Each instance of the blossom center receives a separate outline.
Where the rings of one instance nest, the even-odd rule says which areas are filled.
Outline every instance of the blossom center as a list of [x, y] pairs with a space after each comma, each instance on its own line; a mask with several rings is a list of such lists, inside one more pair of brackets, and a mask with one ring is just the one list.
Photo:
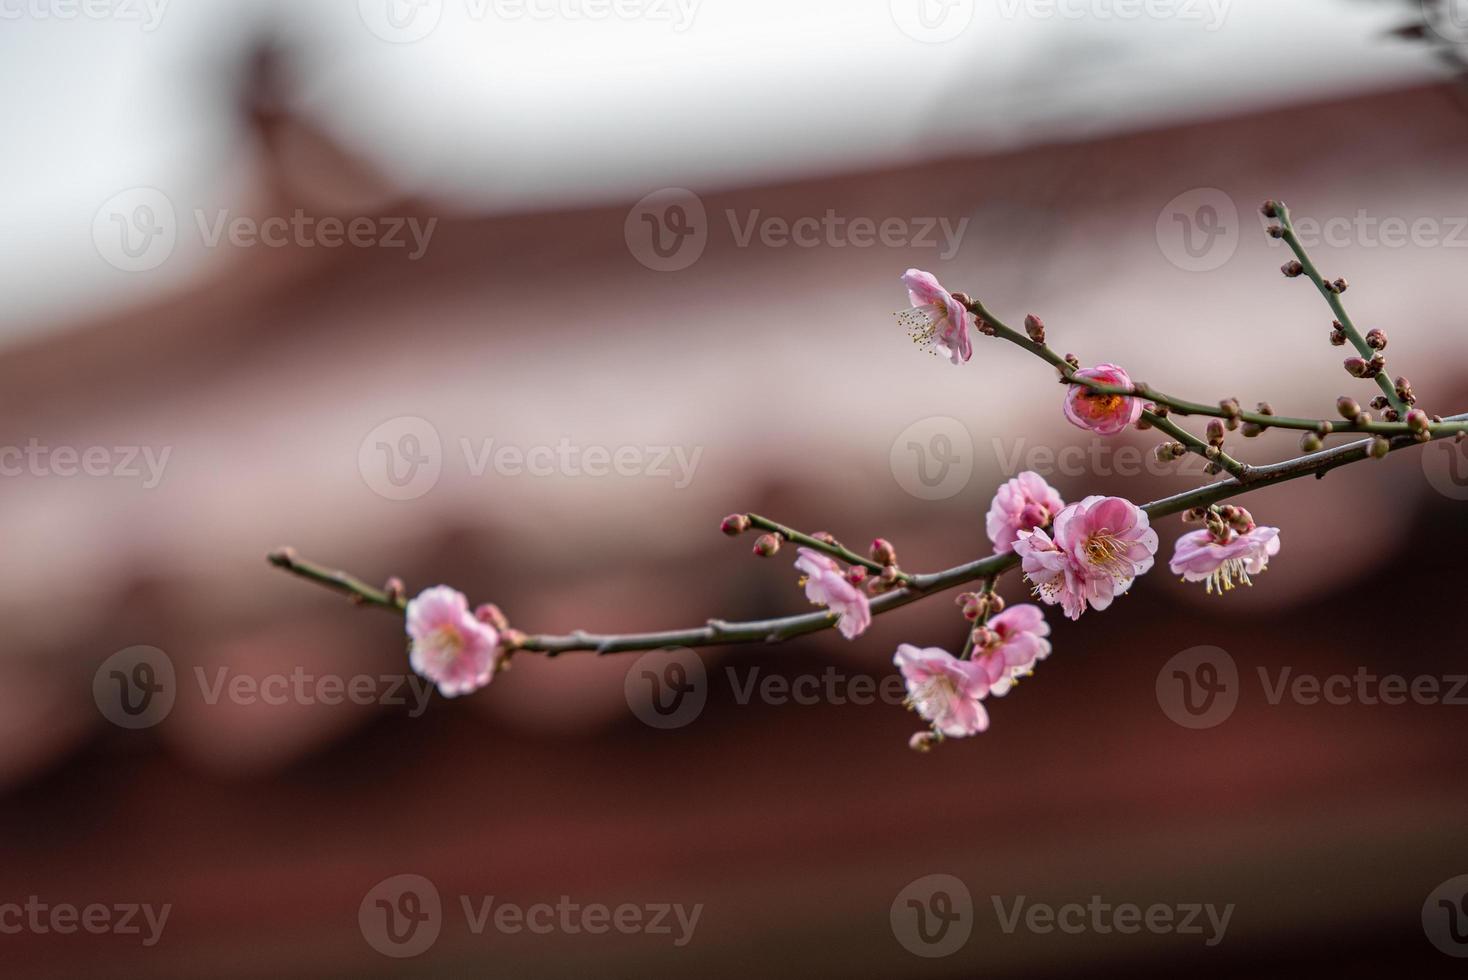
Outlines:
[[1110, 531], [1103, 530], [1093, 533], [1084, 540], [1083, 549], [1087, 562], [1117, 579], [1130, 578], [1134, 573], [1134, 566], [1127, 556], [1129, 549], [1127, 543]]

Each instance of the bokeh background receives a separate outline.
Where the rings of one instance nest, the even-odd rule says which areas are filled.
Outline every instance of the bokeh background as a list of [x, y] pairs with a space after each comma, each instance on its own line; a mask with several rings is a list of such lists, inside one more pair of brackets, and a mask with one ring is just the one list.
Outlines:
[[[963, 625], [946, 596], [885, 616], [856, 644], [831, 635], [703, 655], [702, 706], [667, 729], [640, 720], [638, 658], [527, 658], [471, 699], [400, 704], [406, 645], [399, 622], [269, 569], [263, 556], [280, 544], [373, 581], [450, 582], [534, 632], [650, 629], [804, 611], [789, 553], [764, 562], [716, 532], [724, 513], [751, 509], [855, 543], [888, 536], [909, 569], [936, 570], [986, 553], [982, 516], [999, 481], [1035, 467], [1071, 500], [1096, 491], [1149, 500], [1209, 479], [1149, 462], [1146, 432], [1102, 444], [1064, 423], [1049, 369], [990, 341], [962, 371], [918, 354], [894, 322], [904, 268], [927, 267], [1013, 321], [1040, 313], [1056, 347], [1205, 401], [1232, 395], [1294, 414], [1329, 414], [1336, 395], [1373, 393], [1341, 372], [1320, 296], [1276, 271], [1288, 254], [1264, 235], [1258, 202], [1276, 196], [1318, 229], [1316, 253], [1362, 326], [1389, 330], [1391, 362], [1435, 413], [1468, 408], [1462, 281], [1468, 266], [1468, 117], [1457, 77], [1468, 11], [1432, 2], [816, 0], [490, 4], [456, 0], [28, 2], [0, 4], [0, 448], [0, 622], [0, 902], [170, 906], [156, 944], [122, 931], [0, 933], [5, 976], [828, 976], [1458, 976], [1467, 949], [1428, 897], [1468, 870], [1463, 704], [1273, 697], [1280, 676], [1433, 678], [1445, 696], [1462, 673], [1468, 455], [1443, 445], [1260, 492], [1248, 506], [1283, 531], [1284, 551], [1254, 588], [1218, 600], [1155, 571], [1108, 612], [1054, 625], [1055, 656], [994, 709], [991, 732], [920, 757], [906, 747], [917, 720], [891, 701], [849, 703], [889, 677], [895, 644], [958, 645]], [[474, 932], [460, 904], [495, 901], [701, 906], [693, 935]], [[1025, 902], [1234, 906], [1225, 936], [1005, 931], [994, 908]], [[386, 955], [375, 903], [401, 874], [423, 876], [442, 900], [438, 939], [409, 959]], [[1173, 659], [1203, 645], [1235, 668], [1226, 716], [1194, 729], [1174, 722]], [[139, 729], [120, 726], [109, 677], [141, 645], [172, 671], [168, 713]], [[368, 704], [261, 703], [212, 689], [285, 677], [365, 679]], [[908, 896], [948, 893], [971, 935], [942, 957], [913, 938]], [[770, 677], [821, 682], [812, 704], [743, 692]], [[1295, 441], [1272, 435], [1238, 447], [1251, 463], [1290, 456]], [[545, 470], [493, 463], [503, 450], [562, 454]], [[625, 447], [626, 472], [589, 475], [587, 460]], [[266, 243], [249, 231], [306, 218]]]

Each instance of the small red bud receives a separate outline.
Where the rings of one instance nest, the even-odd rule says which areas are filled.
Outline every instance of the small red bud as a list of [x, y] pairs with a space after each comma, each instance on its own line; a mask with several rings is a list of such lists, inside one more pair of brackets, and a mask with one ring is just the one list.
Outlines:
[[1407, 414], [1406, 419], [1406, 423], [1412, 432], [1419, 434], [1428, 432], [1430, 423], [1427, 414], [1423, 411], [1419, 409], [1414, 409]]
[[747, 515], [741, 514], [732, 514], [723, 519], [721, 526], [722, 533], [731, 537], [740, 535], [750, 528], [751, 522]]
[[1388, 345], [1388, 339], [1386, 333], [1380, 329], [1373, 329], [1367, 333], [1365, 338], [1366, 342], [1373, 350], [1384, 351]]
[[772, 533], [766, 533], [757, 538], [753, 548], [753, 553], [760, 557], [771, 557], [777, 554], [780, 549], [781, 543], [780, 537]]
[[1303, 274], [1303, 266], [1298, 260], [1292, 260], [1284, 264], [1281, 268], [1282, 273], [1289, 278], [1293, 278], [1298, 277]]
[[871, 560], [885, 566], [897, 565], [897, 554], [893, 545], [885, 539], [877, 538], [872, 542], [869, 552]]
[[1037, 344], [1044, 344], [1046, 340], [1045, 326], [1042, 320], [1037, 316], [1033, 314], [1028, 314], [1025, 319], [1024, 324], [1026, 332], [1030, 339]]

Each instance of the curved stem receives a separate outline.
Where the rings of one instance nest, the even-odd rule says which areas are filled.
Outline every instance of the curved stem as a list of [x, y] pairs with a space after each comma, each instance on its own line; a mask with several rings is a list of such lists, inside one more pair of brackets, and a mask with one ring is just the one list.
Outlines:
[[[835, 627], [837, 616], [823, 611], [787, 617], [734, 623], [714, 619], [697, 628], [632, 634], [592, 634], [580, 630], [567, 635], [531, 635], [516, 644], [515, 650], [552, 656], [581, 651], [602, 654], [643, 651], [672, 647], [697, 647], [761, 642], [773, 643]], [[1142, 509], [1155, 519], [1238, 496], [1269, 486], [1308, 476], [1320, 477], [1334, 469], [1367, 459], [1372, 442], [1368, 439], [1266, 466], [1252, 467], [1247, 483], [1233, 478], [1145, 504]], [[983, 579], [995, 579], [1020, 563], [1013, 553], [988, 556], [935, 573], [909, 575], [905, 586], [871, 600], [873, 616], [890, 612], [941, 591]], [[269, 562], [285, 571], [343, 593], [361, 604], [403, 612], [404, 602], [351, 576], [297, 558], [288, 549], [270, 555]], [[1419, 444], [1413, 439], [1393, 440], [1392, 451]], [[1468, 422], [1467, 413], [1447, 421]]]

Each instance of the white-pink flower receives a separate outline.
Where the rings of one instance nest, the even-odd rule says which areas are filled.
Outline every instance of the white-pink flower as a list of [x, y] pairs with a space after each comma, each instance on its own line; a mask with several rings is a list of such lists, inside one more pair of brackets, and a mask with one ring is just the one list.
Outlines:
[[868, 597], [860, 588], [849, 581], [840, 565], [833, 559], [811, 548], [800, 547], [795, 565], [803, 573], [806, 596], [812, 603], [824, 606], [839, 616], [837, 628], [846, 639], [854, 639], [866, 630], [872, 621]]
[[989, 724], [988, 714], [981, 701], [989, 692], [989, 685], [983, 669], [976, 663], [959, 659], [941, 648], [921, 648], [908, 644], [900, 644], [893, 660], [901, 671], [908, 694], [907, 703], [941, 735], [954, 738], [965, 737], [985, 731]]
[[[1085, 385], [1074, 384], [1069, 387], [1064, 403], [1064, 413], [1067, 419], [1075, 425], [1105, 435], [1113, 435], [1121, 432], [1138, 421], [1144, 408], [1143, 401], [1136, 397], [1098, 392]], [[1074, 376], [1117, 387], [1132, 388], [1132, 382], [1125, 369], [1113, 364], [1102, 364], [1095, 367], [1077, 371]]]
[[1266, 571], [1269, 559], [1278, 553], [1281, 546], [1279, 528], [1256, 526], [1243, 533], [1225, 532], [1228, 539], [1220, 542], [1208, 528], [1184, 534], [1177, 542], [1170, 564], [1171, 571], [1189, 582], [1206, 581], [1208, 593], [1231, 590], [1237, 581], [1252, 586], [1250, 576]]
[[1152, 568], [1159, 540], [1145, 512], [1124, 498], [1092, 496], [1063, 510], [1054, 520], [1053, 537], [1044, 531], [1020, 532], [1014, 549], [1021, 557], [1023, 570], [1034, 586], [1037, 594], [1046, 604], [1060, 604], [1068, 618], [1079, 619], [1087, 606], [1104, 611], [1116, 596], [1126, 593], [1136, 577]]
[[1004, 696], [1016, 680], [1032, 672], [1036, 663], [1050, 656], [1051, 645], [1048, 639], [1050, 629], [1040, 608], [1032, 604], [1020, 604], [1012, 607], [990, 619], [984, 628], [991, 638], [990, 642], [973, 650], [972, 659], [984, 670], [992, 696]]
[[989, 509], [986, 520], [986, 530], [996, 553], [1006, 553], [1012, 551], [1019, 532], [1048, 526], [1065, 505], [1060, 495], [1037, 473], [1026, 471], [999, 487]]
[[416, 673], [434, 682], [443, 696], [450, 698], [474, 692], [492, 681], [500, 656], [500, 637], [494, 627], [476, 618], [463, 594], [445, 585], [426, 589], [408, 604], [406, 611], [407, 631], [411, 638], [410, 664]]
[[898, 313], [898, 320], [920, 346], [947, 357], [956, 365], [968, 361], [972, 353], [969, 331], [971, 315], [965, 306], [953, 297], [932, 274], [916, 269], [909, 269], [901, 278], [908, 290], [912, 308]]

